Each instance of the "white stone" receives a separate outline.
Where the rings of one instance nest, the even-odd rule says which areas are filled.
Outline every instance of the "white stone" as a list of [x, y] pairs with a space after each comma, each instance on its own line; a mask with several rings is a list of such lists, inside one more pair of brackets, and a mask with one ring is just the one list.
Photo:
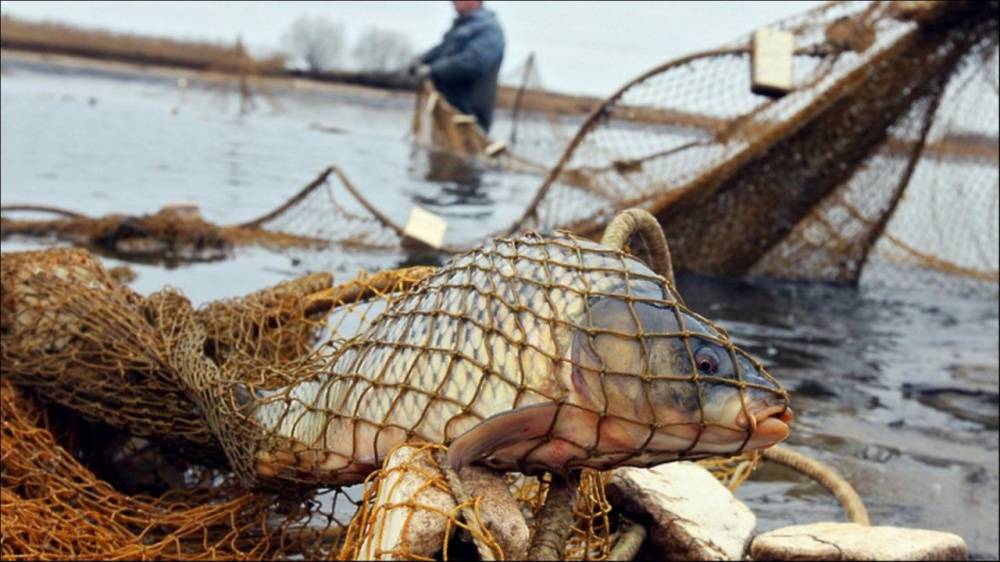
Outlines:
[[821, 522], [812, 524], [792, 526], [774, 530], [759, 536], [752, 542], [751, 555], [754, 559], [837, 560], [968, 560], [968, 548], [963, 539], [955, 534], [945, 532], [884, 526], [864, 526], [852, 523], [830, 522]]
[[[430, 461], [430, 450], [419, 452], [419, 447], [409, 446], [397, 449], [386, 461], [383, 469], [385, 473], [372, 509], [376, 514], [373, 527], [365, 533], [366, 537], [358, 552], [358, 560], [400, 560], [412, 557], [433, 557], [442, 551], [448, 520], [444, 514], [454, 513], [457, 505], [452, 495], [438, 487], [426, 485], [440, 474], [437, 467]], [[480, 467], [466, 467], [459, 473], [467, 493], [472, 497], [481, 496], [480, 513], [484, 524], [504, 552], [506, 559], [523, 558], [527, 551], [528, 527], [502, 475]], [[405, 465], [406, 469], [392, 470]], [[410, 523], [403, 532], [408, 518]]]
[[673, 560], [738, 560], [743, 557], [756, 526], [756, 516], [707, 470], [692, 462], [676, 462], [647, 469], [624, 467], [613, 471], [606, 487], [608, 496], [613, 505], [641, 521], [649, 521], [648, 537], [659, 558]]

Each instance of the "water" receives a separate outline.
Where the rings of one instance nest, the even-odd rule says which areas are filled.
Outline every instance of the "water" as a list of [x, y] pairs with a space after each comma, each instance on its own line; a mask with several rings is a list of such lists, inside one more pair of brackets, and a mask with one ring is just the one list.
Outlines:
[[[209, 221], [225, 225], [250, 219], [273, 209], [330, 164], [338, 164], [378, 207], [402, 223], [413, 203], [448, 217], [452, 239], [466, 239], [507, 226], [530, 199], [541, 179], [483, 168], [413, 147], [405, 138], [412, 107], [411, 98], [395, 95], [364, 97], [348, 92], [303, 89], [279, 93], [280, 112], [273, 111], [261, 100], [261, 109], [239, 118], [235, 96], [193, 86], [181, 91], [175, 78], [91, 71], [3, 58], [0, 101], [0, 202], [58, 205], [96, 216], [114, 212], [143, 214], [177, 200], [196, 202]], [[966, 539], [975, 558], [1000, 557], [998, 546], [998, 302], [970, 297], [757, 280], [732, 282], [681, 276], [679, 286], [688, 306], [722, 325], [792, 391], [796, 419], [788, 444], [825, 462], [849, 479], [865, 500], [875, 524], [919, 527], [954, 532]], [[197, 303], [243, 294], [306, 272], [286, 255], [248, 248], [226, 261], [172, 267], [132, 265], [139, 275], [132, 288], [146, 294], [171, 284]], [[759, 532], [790, 524], [845, 519], [835, 499], [811, 481], [785, 468], [765, 465], [737, 493], [757, 514]], [[408, 260], [407, 255], [331, 257], [330, 267], [340, 282], [353, 278], [358, 268], [394, 267]], [[3, 251], [40, 247], [33, 242], [4, 242]]]
[[[874, 524], [918, 527], [954, 532], [965, 538], [976, 557], [997, 557], [998, 499], [998, 342], [998, 302], [921, 293], [853, 289], [823, 284], [725, 282], [684, 276], [677, 281], [687, 304], [726, 327], [739, 345], [763, 361], [770, 372], [791, 391], [796, 418], [788, 444], [832, 466], [852, 483], [866, 503]], [[783, 467], [765, 466], [737, 494], [758, 514], [760, 531], [796, 523], [844, 519], [838, 504], [813, 483]]]

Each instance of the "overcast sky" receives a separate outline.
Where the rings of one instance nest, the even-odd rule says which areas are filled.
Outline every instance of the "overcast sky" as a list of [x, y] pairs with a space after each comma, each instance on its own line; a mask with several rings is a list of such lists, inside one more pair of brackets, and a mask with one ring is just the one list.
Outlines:
[[[505, 30], [507, 48], [502, 74], [519, 66], [533, 50], [545, 88], [557, 91], [605, 96], [643, 71], [677, 56], [718, 46], [766, 24], [822, 4], [818, 1], [742, 2], [528, 2], [488, 1], [485, 5], [496, 12]], [[258, 53], [281, 50], [281, 37], [300, 15], [321, 15], [345, 25], [349, 47], [364, 30], [373, 26], [397, 31], [409, 37], [418, 52], [433, 46], [450, 26], [454, 13], [449, 1], [388, 2], [324, 2], [302, 1], [276, 2], [144, 2], [52, 1], [38, 2], [0, 1], [1, 13], [32, 19], [43, 19], [113, 30], [188, 39], [232, 42], [238, 34]]]

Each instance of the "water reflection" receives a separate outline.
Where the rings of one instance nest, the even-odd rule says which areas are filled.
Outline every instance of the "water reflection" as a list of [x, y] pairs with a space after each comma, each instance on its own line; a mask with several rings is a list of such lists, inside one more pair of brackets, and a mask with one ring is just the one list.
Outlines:
[[[473, 159], [461, 157], [449, 152], [416, 148], [411, 153], [410, 176], [422, 179], [425, 183], [425, 190], [411, 192], [410, 197], [413, 203], [443, 217], [486, 218], [493, 214], [494, 198], [489, 194], [488, 185], [484, 180], [485, 169], [483, 165]], [[406, 257], [397, 263], [397, 268], [426, 265], [439, 266], [447, 259], [444, 255], [430, 247], [410, 239], [404, 239], [402, 245]]]
[[483, 165], [470, 158], [464, 158], [449, 152], [434, 150], [420, 150], [414, 152], [413, 159], [424, 158], [424, 164], [421, 175], [426, 182], [438, 189], [434, 194], [414, 193], [410, 196], [415, 204], [435, 208], [482, 206], [491, 206], [494, 202], [485, 186]]

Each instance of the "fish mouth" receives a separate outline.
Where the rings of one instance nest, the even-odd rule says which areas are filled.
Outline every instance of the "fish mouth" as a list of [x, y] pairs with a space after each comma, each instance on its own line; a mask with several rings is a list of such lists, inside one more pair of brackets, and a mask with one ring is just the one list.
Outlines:
[[766, 448], [774, 445], [787, 438], [790, 432], [788, 424], [793, 421], [794, 415], [791, 409], [785, 404], [767, 407], [758, 411], [751, 416], [742, 408], [736, 419], [736, 426], [748, 432], [751, 436], [745, 448]]

